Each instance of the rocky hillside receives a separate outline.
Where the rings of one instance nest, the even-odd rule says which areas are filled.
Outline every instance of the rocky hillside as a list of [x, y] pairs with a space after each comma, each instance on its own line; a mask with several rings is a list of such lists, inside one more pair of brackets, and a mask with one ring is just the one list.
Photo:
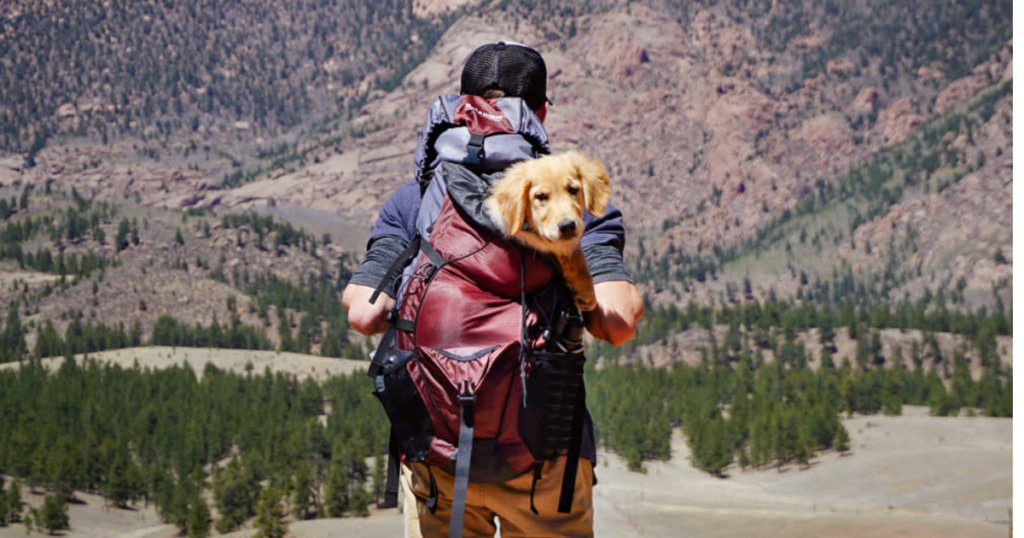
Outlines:
[[[24, 186], [18, 196], [11, 187], [0, 188], [0, 213], [7, 213], [0, 231], [0, 302], [7, 312], [4, 334], [13, 334], [10, 305], [18, 305], [14, 325], [24, 329], [29, 352], [48, 335], [75, 341], [70, 348], [78, 353], [126, 346], [121, 338], [137, 345], [160, 333], [154, 344], [204, 345], [204, 338], [211, 347], [273, 348], [338, 357], [349, 341], [347, 324], [338, 294], [355, 262], [327, 233], [317, 233], [315, 228], [293, 226], [265, 210], [217, 216], [201, 209], [182, 212], [86, 200], [75, 190], [68, 192], [49, 185], [41, 193]], [[195, 328], [212, 328], [216, 323], [219, 328], [204, 333]]]
[[61, 0], [54, 2], [6, 2], [0, 13], [0, 149], [36, 153], [51, 139], [67, 135], [108, 141], [127, 139], [217, 140], [219, 133], [239, 132], [246, 138], [277, 137], [318, 117], [358, 112], [362, 96], [371, 88], [390, 89], [398, 85], [405, 73], [422, 59], [452, 18], [447, 9], [435, 15], [413, 7], [413, 1], [315, 0], [281, 3], [268, 1], [183, 3], [116, 0], [102, 3]]
[[[933, 6], [877, 1], [775, 3], [740, 0], [688, 3], [671, 1], [569, 3], [508, 0], [497, 2], [415, 2], [370, 10], [345, 1], [332, 8], [357, 18], [310, 16], [307, 2], [274, 9], [288, 24], [265, 23], [257, 33], [239, 31], [261, 11], [198, 26], [210, 35], [194, 55], [211, 55], [209, 42], [232, 45], [198, 70], [197, 84], [173, 86], [166, 95], [188, 94], [180, 130], [172, 120], [139, 121], [157, 133], [122, 128], [105, 142], [90, 130], [78, 100], [49, 133], [78, 133], [85, 137], [48, 137], [45, 146], [0, 162], [0, 181], [40, 184], [49, 178], [105, 200], [155, 207], [245, 208], [271, 204], [333, 212], [343, 220], [345, 233], [358, 245], [390, 190], [408, 178], [415, 139], [426, 105], [435, 95], [457, 91], [461, 64], [474, 47], [489, 40], [512, 39], [541, 49], [549, 66], [549, 93], [555, 103], [547, 123], [557, 151], [581, 148], [604, 159], [613, 175], [613, 201], [624, 209], [631, 232], [628, 254], [644, 287], [654, 302], [711, 301], [733, 296], [750, 281], [750, 295], [824, 293], [814, 285], [847, 277], [883, 300], [957, 291], [971, 308], [1008, 297], [1012, 284], [1011, 210], [1012, 66], [1011, 2], [954, 2]], [[208, 17], [141, 3], [118, 10], [120, 22], [157, 17], [156, 34]], [[26, 24], [44, 10], [27, 4], [4, 15], [3, 22], [31, 35], [17, 46], [47, 42], [44, 24]], [[298, 90], [296, 114], [257, 116], [250, 95], [290, 95]], [[878, 176], [886, 194], [861, 188], [857, 204], [845, 206], [842, 186], [852, 172], [861, 178]], [[218, 83], [213, 95], [238, 95], [235, 111], [218, 106], [203, 110], [199, 92]], [[128, 41], [111, 30], [95, 59], [126, 57]], [[129, 93], [128, 105], [109, 111], [118, 126], [149, 117], [125, 111], [147, 100]], [[43, 117], [17, 112], [30, 132], [47, 122], [62, 99], [50, 98]], [[103, 65], [81, 64], [83, 86], [102, 89]], [[386, 36], [369, 36], [359, 23], [377, 17], [393, 21]], [[277, 75], [266, 86], [262, 57], [275, 58]], [[274, 53], [274, 28], [287, 38]], [[79, 4], [57, 2], [44, 9], [68, 9]], [[944, 126], [933, 140], [921, 130]], [[331, 60], [355, 67], [329, 70]], [[189, 129], [189, 116], [199, 116], [199, 127]], [[807, 211], [808, 198], [822, 201]], [[345, 96], [333, 104], [327, 94]], [[177, 109], [168, 101], [167, 118]]]

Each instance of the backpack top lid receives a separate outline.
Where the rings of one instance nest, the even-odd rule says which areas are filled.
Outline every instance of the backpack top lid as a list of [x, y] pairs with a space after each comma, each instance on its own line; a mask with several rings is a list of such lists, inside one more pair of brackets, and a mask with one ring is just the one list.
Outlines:
[[487, 99], [470, 95], [444, 95], [435, 100], [428, 109], [426, 121], [419, 136], [415, 157], [415, 177], [424, 188], [430, 181], [434, 170], [441, 161], [466, 165], [480, 174], [498, 172], [517, 162], [551, 153], [547, 134], [541, 121], [522, 98], [514, 97]]

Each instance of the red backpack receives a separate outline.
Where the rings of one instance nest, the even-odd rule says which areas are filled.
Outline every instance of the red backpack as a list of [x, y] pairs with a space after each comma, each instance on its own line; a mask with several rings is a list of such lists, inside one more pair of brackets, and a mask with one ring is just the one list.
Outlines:
[[[502, 237], [482, 211], [490, 176], [481, 173], [480, 163], [486, 164], [486, 136], [476, 133], [480, 124], [466, 126], [477, 153], [473, 166], [442, 161], [431, 171], [420, 211], [419, 232], [378, 288], [379, 294], [404, 268], [389, 326], [373, 356], [368, 375], [374, 378], [375, 392], [391, 421], [391, 459], [384, 506], [397, 505], [397, 460], [402, 459], [439, 467], [455, 476], [450, 536], [461, 536], [468, 482], [502, 482], [533, 469], [535, 486], [543, 461], [569, 454], [558, 511], [570, 512], [584, 418], [582, 321], [553, 261]], [[436, 509], [437, 490], [431, 474], [430, 510]], [[483, 110], [492, 116], [502, 111], [494, 106]], [[500, 133], [509, 134], [510, 121]], [[531, 509], [536, 512], [531, 492]]]

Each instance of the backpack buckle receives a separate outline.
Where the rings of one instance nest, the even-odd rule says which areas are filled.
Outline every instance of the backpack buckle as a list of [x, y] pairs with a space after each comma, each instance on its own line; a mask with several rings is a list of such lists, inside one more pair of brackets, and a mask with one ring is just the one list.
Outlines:
[[467, 151], [466, 164], [477, 165], [481, 163], [485, 155], [484, 149], [483, 148], [484, 138], [483, 134], [471, 133], [469, 141], [467, 145]]
[[464, 406], [471, 406], [475, 405], [476, 397], [471, 381], [467, 379], [465, 379], [459, 382], [459, 396], [458, 396], [460, 404]]

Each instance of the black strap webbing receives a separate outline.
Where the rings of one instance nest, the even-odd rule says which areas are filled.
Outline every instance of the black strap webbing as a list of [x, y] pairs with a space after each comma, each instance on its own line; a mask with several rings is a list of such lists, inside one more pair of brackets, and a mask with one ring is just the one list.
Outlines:
[[541, 477], [542, 472], [543, 462], [539, 461], [534, 463], [533, 468], [533, 474], [530, 497], [530, 509], [534, 515], [540, 515], [534, 503], [535, 489], [537, 483]]
[[403, 270], [409, 259], [419, 251], [421, 240], [421, 236], [417, 234], [412, 239], [407, 247], [402, 251], [389, 268], [387, 272], [369, 299], [370, 304], [374, 304], [382, 291], [392, 284], [399, 272]]
[[416, 324], [414, 321], [401, 318], [397, 318], [394, 325], [396, 329], [405, 332], [415, 332], [416, 328]]
[[436, 480], [429, 465], [426, 466], [428, 473], [430, 482], [428, 498], [426, 505], [431, 514], [435, 514], [437, 509], [439, 493]]
[[484, 135], [471, 132], [469, 141], [467, 145], [467, 155], [465, 160], [466, 164], [473, 165], [480, 164], [484, 156], [483, 144], [484, 142]]
[[382, 503], [378, 503], [378, 508], [392, 508], [397, 507], [398, 503], [399, 477], [398, 446], [393, 429], [390, 438], [388, 456], [388, 464], [385, 484], [384, 499]]
[[449, 538], [461, 538], [462, 536], [468, 487], [474, 426], [473, 421], [475, 402], [475, 395], [464, 392], [460, 394], [461, 410], [459, 440], [456, 459], [456, 470], [449, 531]]
[[577, 392], [572, 427], [572, 435], [562, 483], [562, 489], [559, 502], [558, 513], [570, 513], [574, 496], [576, 478], [580, 456], [584, 418], [584, 412], [586, 399], [584, 386], [582, 382]]
[[443, 266], [447, 265], [448, 262], [429, 242], [421, 241], [420, 246], [424, 252], [435, 266], [435, 271]]
[[[371, 357], [371, 363], [367, 371], [367, 375], [372, 378], [376, 378], [384, 372], [389, 353], [396, 337], [396, 323], [389, 323], [387, 328], [382, 336], [377, 348]], [[397, 314], [392, 310], [391, 315], [393, 316]], [[382, 383], [378, 390], [383, 387]]]

